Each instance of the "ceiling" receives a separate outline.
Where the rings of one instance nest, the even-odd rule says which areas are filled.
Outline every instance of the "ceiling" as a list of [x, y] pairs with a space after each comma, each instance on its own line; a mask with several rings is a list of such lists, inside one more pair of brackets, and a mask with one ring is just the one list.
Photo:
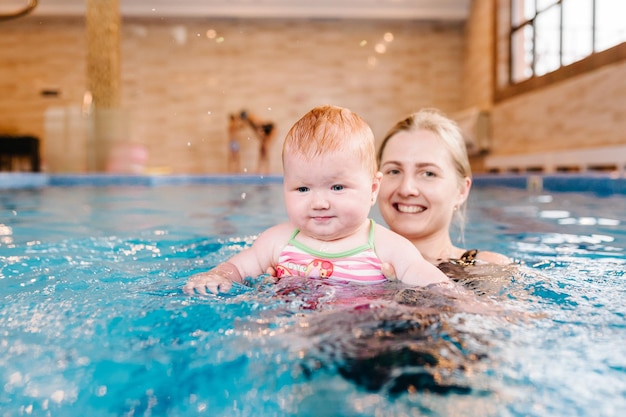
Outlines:
[[[471, 0], [119, 0], [122, 16], [147, 17], [185, 17], [278, 18], [341, 18], [364, 19], [403, 19], [456, 21], [465, 20], [468, 14]], [[85, 14], [87, 0], [40, 0], [33, 14], [41, 16], [76, 16]], [[0, 14], [11, 13], [24, 8], [31, 0], [0, 0]]]

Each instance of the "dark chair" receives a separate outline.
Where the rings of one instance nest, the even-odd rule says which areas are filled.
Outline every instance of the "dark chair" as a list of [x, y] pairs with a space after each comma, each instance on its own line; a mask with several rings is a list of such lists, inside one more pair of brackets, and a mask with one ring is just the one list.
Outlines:
[[0, 135], [0, 171], [12, 171], [16, 170], [17, 162], [17, 158], [29, 158], [32, 172], [40, 172], [41, 168], [40, 163], [39, 140], [37, 137], [25, 135], [24, 136], [12, 135]]

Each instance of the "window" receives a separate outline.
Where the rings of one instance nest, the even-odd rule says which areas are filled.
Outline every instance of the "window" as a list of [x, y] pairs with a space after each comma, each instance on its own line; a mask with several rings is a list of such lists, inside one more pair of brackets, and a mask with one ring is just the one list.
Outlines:
[[[626, 1], [622, 0], [499, 0], [498, 5], [507, 8], [508, 14], [498, 10], [498, 40], [508, 45], [508, 51], [497, 57], [498, 90], [497, 98], [502, 98], [535, 88], [624, 58], [626, 45], [626, 24], [624, 18], [626, 14]], [[500, 46], [497, 51], [505, 51]]]

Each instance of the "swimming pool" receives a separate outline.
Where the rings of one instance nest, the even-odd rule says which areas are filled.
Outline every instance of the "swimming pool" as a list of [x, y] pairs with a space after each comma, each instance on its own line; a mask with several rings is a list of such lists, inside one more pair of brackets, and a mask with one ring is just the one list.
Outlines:
[[475, 314], [440, 298], [389, 284], [375, 294], [366, 288], [356, 290], [358, 297], [383, 300], [378, 308], [336, 306], [337, 291], [305, 281], [287, 280], [273, 287], [255, 280], [223, 297], [188, 297], [180, 289], [190, 274], [208, 269], [251, 243], [258, 232], [285, 218], [279, 178], [245, 180], [129, 179], [57, 177], [32, 186], [0, 189], [0, 415], [171, 416], [377, 416], [381, 415], [504, 416], [618, 416], [626, 409], [626, 197], [621, 193], [526, 191], [515, 178], [478, 180], [470, 200], [466, 240], [476, 247], [504, 252], [525, 265], [504, 270], [478, 268], [462, 280], [489, 309]]

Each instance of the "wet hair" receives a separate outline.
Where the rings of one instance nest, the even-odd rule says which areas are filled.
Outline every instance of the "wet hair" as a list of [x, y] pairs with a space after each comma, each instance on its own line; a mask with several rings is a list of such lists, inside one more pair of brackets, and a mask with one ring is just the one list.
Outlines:
[[312, 109], [293, 125], [287, 134], [282, 149], [283, 162], [287, 152], [309, 159], [339, 151], [349, 151], [365, 165], [374, 176], [377, 169], [375, 143], [374, 135], [369, 125], [360, 116], [348, 109], [329, 105], [323, 105]]
[[[377, 162], [380, 166], [385, 148], [389, 140], [398, 133], [405, 131], [409, 132], [421, 130], [426, 130], [435, 134], [444, 145], [449, 154], [456, 172], [459, 184], [467, 177], [471, 178], [472, 174], [465, 143], [462, 133], [456, 122], [445, 116], [442, 112], [437, 109], [431, 108], [425, 108], [410, 115], [397, 123], [391, 128], [384, 138], [377, 153]], [[466, 205], [465, 203], [455, 212], [460, 230], [460, 239], [463, 240], [463, 235], [465, 220]]]

